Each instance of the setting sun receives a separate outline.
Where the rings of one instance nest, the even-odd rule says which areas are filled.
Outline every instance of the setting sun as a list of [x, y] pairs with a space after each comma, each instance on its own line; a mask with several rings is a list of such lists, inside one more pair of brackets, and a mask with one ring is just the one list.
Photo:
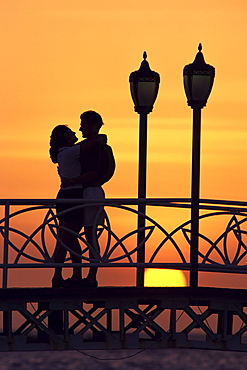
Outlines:
[[187, 285], [186, 283], [186, 279], [182, 271], [178, 270], [168, 269], [159, 269], [149, 268], [145, 270], [145, 280], [144, 285], [147, 287], [182, 287]]

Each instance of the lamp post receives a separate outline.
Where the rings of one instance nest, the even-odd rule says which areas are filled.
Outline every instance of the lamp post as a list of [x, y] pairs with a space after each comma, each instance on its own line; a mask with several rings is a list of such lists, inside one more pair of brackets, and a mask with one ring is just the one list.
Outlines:
[[[138, 198], [142, 200], [146, 198], [146, 179], [147, 157], [147, 115], [151, 112], [158, 93], [160, 78], [158, 73], [151, 70], [147, 59], [146, 61], [147, 55], [145, 51], [143, 55], [143, 60], [139, 69], [131, 73], [129, 78], [131, 95], [134, 103], [134, 109], [139, 115], [139, 159], [138, 182]], [[142, 202], [138, 204], [138, 224], [137, 245], [142, 247], [137, 252], [137, 262], [145, 262], [145, 220], [146, 204]], [[144, 268], [137, 268], [137, 286], [144, 286]]]
[[199, 208], [200, 186], [200, 147], [201, 125], [201, 110], [206, 104], [212, 88], [215, 74], [215, 68], [205, 63], [203, 55], [201, 51], [203, 46], [200, 43], [198, 47], [198, 52], [193, 63], [185, 66], [183, 71], [184, 87], [187, 98], [188, 104], [193, 110], [192, 160], [191, 200], [191, 236], [190, 259], [191, 266], [190, 271], [190, 287], [198, 287], [198, 243], [199, 221]]

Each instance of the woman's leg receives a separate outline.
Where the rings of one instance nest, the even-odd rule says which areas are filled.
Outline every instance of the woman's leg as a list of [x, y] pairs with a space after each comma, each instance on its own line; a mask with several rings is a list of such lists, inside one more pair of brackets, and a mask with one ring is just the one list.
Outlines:
[[[63, 263], [65, 259], [67, 251], [65, 249], [60, 243], [61, 242], [57, 241], [53, 257], [54, 257], [54, 263]], [[62, 275], [62, 267], [55, 267], [55, 270], [54, 275], [52, 280], [58, 282], [63, 280]], [[58, 232], [58, 237], [62, 242], [64, 238], [63, 239], [64, 230], [59, 229]], [[64, 226], [64, 221], [60, 220], [59, 222], [59, 226]]]
[[[80, 245], [78, 240], [76, 236], [72, 235], [69, 231], [65, 230], [59, 230], [58, 235], [59, 238], [62, 242], [76, 253], [80, 255], [81, 251]], [[63, 263], [66, 257], [67, 251], [59, 242], [57, 242], [54, 254], [54, 263]], [[77, 224], [68, 221], [64, 221], [60, 220], [59, 225], [64, 227], [77, 233], [79, 233], [81, 229], [81, 226]], [[62, 267], [56, 267], [54, 275], [52, 280], [58, 282], [63, 280], [62, 273]], [[81, 271], [81, 267], [74, 267], [73, 272], [72, 279], [78, 280], [82, 278]], [[80, 263], [81, 259], [77, 256], [71, 253], [71, 259], [73, 263]]]

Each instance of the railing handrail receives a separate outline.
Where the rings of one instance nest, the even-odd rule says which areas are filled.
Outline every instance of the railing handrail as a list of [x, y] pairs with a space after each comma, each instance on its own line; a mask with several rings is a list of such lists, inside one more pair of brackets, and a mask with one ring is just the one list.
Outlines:
[[[38, 205], [46, 207], [49, 206], [54, 206], [61, 203], [76, 203], [76, 204], [80, 203], [86, 205], [92, 204], [107, 205], [125, 205], [132, 206], [137, 205], [144, 202], [148, 206], [162, 206], [176, 208], [191, 208], [191, 198], [107, 198], [103, 200], [99, 201], [94, 199], [55, 199], [47, 198], [38, 199], [40, 198], [26, 199], [17, 199], [13, 198], [7, 199], [0, 199], [0, 205], [19, 206], [34, 205]], [[219, 199], [199, 199], [199, 210], [210, 210], [230, 212], [247, 212], [247, 202], [243, 201], [217, 200]]]

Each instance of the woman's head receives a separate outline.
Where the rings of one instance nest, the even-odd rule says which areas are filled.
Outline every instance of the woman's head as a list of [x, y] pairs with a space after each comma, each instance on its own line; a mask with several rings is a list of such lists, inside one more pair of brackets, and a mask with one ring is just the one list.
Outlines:
[[50, 151], [49, 149], [51, 159], [53, 163], [57, 163], [57, 156], [59, 148], [61, 148], [65, 146], [70, 146], [72, 145], [78, 140], [73, 131], [66, 125], [57, 125], [52, 131], [50, 138]]

